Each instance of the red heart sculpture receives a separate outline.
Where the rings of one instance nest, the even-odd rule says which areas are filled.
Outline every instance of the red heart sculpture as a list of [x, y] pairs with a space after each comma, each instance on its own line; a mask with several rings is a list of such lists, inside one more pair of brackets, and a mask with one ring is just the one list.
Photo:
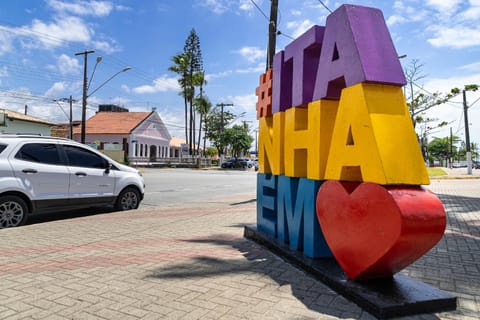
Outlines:
[[329, 246], [338, 263], [349, 278], [355, 280], [378, 278], [390, 276], [414, 262], [428, 251], [442, 238], [446, 225], [446, 217], [444, 208], [440, 200], [431, 192], [419, 186], [383, 186], [373, 183], [326, 181], [321, 186], [318, 192], [316, 202], [317, 215], [322, 231]]

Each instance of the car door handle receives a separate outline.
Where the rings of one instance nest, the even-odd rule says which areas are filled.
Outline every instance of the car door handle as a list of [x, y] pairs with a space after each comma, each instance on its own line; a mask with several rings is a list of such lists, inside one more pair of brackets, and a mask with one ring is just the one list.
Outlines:
[[75, 175], [79, 177], [84, 177], [88, 175], [84, 172], [76, 172]]
[[31, 168], [27, 169], [23, 169], [22, 172], [28, 174], [32, 174], [37, 173], [37, 170], [33, 169], [29, 169]]

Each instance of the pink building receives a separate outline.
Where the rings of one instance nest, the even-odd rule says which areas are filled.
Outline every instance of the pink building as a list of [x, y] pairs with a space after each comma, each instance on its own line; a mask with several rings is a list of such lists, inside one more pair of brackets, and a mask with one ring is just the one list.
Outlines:
[[[85, 140], [86, 144], [95, 144], [101, 149], [107, 151], [123, 151], [123, 160], [144, 162], [157, 161], [161, 159], [170, 157], [170, 143], [171, 137], [169, 132], [159, 115], [156, 111], [148, 112], [106, 112], [100, 111], [86, 121]], [[73, 139], [80, 142], [81, 131], [81, 127], [76, 127], [73, 132]]]

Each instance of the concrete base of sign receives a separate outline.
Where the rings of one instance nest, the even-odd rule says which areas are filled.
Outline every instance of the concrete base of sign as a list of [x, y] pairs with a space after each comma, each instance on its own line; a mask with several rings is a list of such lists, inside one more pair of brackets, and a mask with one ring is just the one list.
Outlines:
[[425, 313], [431, 313], [456, 310], [457, 298], [445, 292], [414, 279], [398, 274], [392, 277], [365, 281], [353, 281], [349, 280], [333, 258], [319, 258], [315, 259], [305, 256], [300, 251], [291, 250], [288, 246], [252, 225], [245, 226], [244, 233], [245, 238], [252, 240], [266, 247], [276, 254], [302, 269], [334, 290], [376, 317], [381, 319]]

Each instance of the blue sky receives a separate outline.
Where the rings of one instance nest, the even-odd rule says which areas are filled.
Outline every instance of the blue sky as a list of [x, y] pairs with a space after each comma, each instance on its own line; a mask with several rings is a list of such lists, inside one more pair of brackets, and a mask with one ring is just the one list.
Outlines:
[[[87, 117], [93, 115], [98, 105], [104, 103], [121, 105], [132, 111], [150, 111], [154, 106], [174, 136], [183, 136], [183, 100], [179, 95], [176, 75], [168, 71], [172, 56], [183, 51], [184, 41], [194, 27], [200, 39], [207, 81], [205, 92], [213, 103], [233, 103], [229, 110], [236, 114], [246, 113], [240, 120], [248, 121], [253, 130], [256, 126], [255, 113], [255, 92], [260, 74], [265, 71], [268, 20], [270, 0], [225, 0], [137, 1], [133, 0], [85, 1], [38, 0], [34, 1], [2, 1], [0, 5], [0, 107], [22, 112], [27, 104], [29, 114], [55, 122], [67, 122], [67, 117], [58, 104], [67, 112], [67, 104], [52, 101], [71, 96], [80, 101], [74, 104], [74, 119], [80, 121], [83, 71], [83, 59], [74, 53], [94, 49], [95, 53], [88, 56], [88, 77], [92, 74], [97, 56], [103, 56], [95, 71], [90, 87], [90, 93], [111, 76], [129, 65], [132, 69], [115, 77], [89, 98]], [[400, 61], [406, 68], [414, 58], [424, 65], [422, 72], [426, 76], [417, 83], [429, 92], [442, 92], [471, 83], [480, 83], [480, 0], [422, 0], [380, 1], [358, 0], [347, 3], [376, 7], [382, 10], [399, 55], [408, 55]], [[279, 0], [279, 15], [278, 28], [282, 34], [277, 37], [277, 51], [283, 49], [289, 42], [313, 25], [324, 25], [328, 12], [318, 0]], [[464, 130], [461, 100], [459, 96], [451, 102], [436, 109], [428, 116], [451, 122], [446, 129], [432, 132], [432, 136], [447, 136], [450, 126], [456, 135], [464, 138]], [[471, 138], [473, 142], [480, 142], [480, 102], [475, 102], [469, 110]], [[333, 11], [344, 2], [323, 1]], [[480, 95], [468, 92], [468, 102], [473, 103]]]

